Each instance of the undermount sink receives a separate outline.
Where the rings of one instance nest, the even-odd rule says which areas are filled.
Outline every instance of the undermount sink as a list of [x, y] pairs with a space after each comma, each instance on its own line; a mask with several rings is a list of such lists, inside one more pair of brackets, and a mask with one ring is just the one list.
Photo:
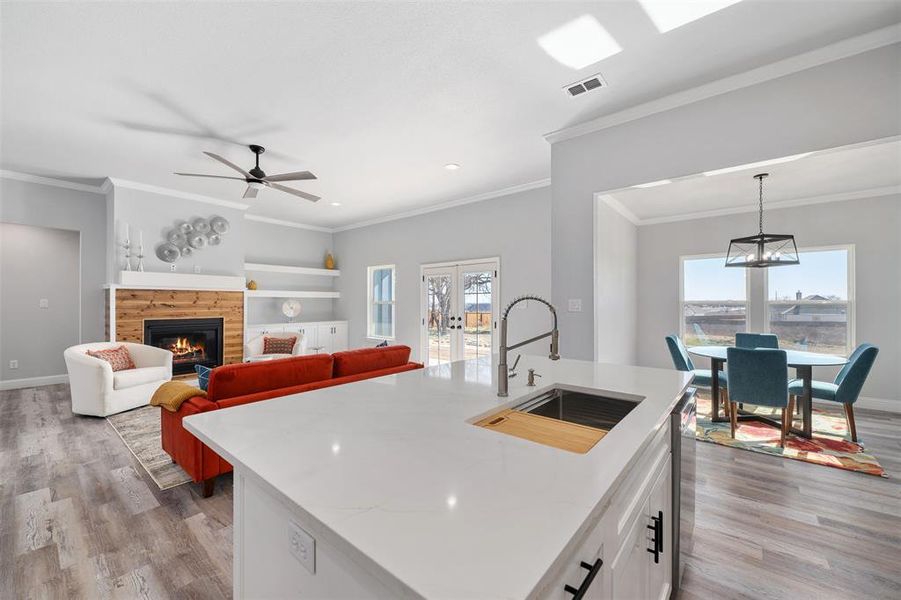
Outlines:
[[609, 431], [632, 411], [643, 398], [639, 396], [633, 396], [629, 399], [582, 392], [561, 388], [552, 389], [513, 408], [513, 410], [603, 430]]
[[502, 410], [476, 421], [475, 425], [519, 438], [577, 453], [586, 453], [632, 410], [644, 397], [628, 395], [620, 397], [590, 393], [555, 387], [527, 400], [516, 406]]

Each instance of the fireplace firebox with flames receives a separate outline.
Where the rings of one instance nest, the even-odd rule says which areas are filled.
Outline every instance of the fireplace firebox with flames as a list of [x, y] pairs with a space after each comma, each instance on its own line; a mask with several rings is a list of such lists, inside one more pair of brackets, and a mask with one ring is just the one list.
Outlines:
[[173, 353], [173, 375], [192, 373], [196, 364], [200, 364], [205, 366], [214, 367], [222, 364], [223, 354], [223, 321], [220, 317], [211, 319], [174, 319], [144, 320], [144, 343], [168, 350]]

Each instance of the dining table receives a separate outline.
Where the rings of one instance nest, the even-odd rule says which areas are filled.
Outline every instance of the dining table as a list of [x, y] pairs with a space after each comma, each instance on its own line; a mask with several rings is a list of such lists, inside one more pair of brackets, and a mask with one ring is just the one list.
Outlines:
[[[842, 356], [795, 350], [785, 350], [788, 366], [795, 369], [797, 378], [803, 380], [803, 391], [800, 401], [802, 416], [802, 426], [800, 430], [792, 427], [791, 432], [808, 439], [812, 437], [812, 395], [811, 391], [813, 367], [840, 366], [847, 364], [848, 359]], [[728, 421], [728, 417], [719, 415], [720, 399], [719, 380], [718, 373], [727, 361], [727, 346], [688, 346], [687, 351], [693, 355], [710, 359], [711, 370], [712, 420], [718, 422]], [[782, 427], [780, 422], [760, 415], [740, 412], [737, 420], [757, 420], [769, 423], [777, 427]]]

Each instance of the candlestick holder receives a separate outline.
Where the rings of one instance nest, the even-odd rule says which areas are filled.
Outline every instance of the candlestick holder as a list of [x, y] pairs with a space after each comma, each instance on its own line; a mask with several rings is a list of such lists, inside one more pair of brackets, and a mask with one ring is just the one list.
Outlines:
[[138, 253], [136, 256], [138, 259], [137, 272], [143, 272], [145, 270], [143, 261], [144, 255], [144, 250], [143, 246], [139, 246]]
[[121, 245], [124, 250], [125, 264], [124, 271], [130, 271], [132, 270], [130, 261], [131, 257], [131, 247], [130, 240], [126, 239]]

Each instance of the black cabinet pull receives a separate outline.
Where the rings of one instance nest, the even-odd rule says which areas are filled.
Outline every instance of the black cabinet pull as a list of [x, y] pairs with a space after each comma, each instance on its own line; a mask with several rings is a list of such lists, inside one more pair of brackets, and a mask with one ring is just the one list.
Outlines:
[[654, 536], [652, 540], [654, 545], [653, 549], [648, 547], [647, 552], [654, 554], [654, 560], [655, 564], [659, 563], [660, 554], [663, 552], [663, 515], [662, 511], [658, 511], [658, 515], [650, 517], [653, 522], [653, 524], [646, 527], [654, 532]]
[[565, 591], [573, 595], [573, 600], [581, 600], [589, 588], [600, 569], [603, 564], [603, 560], [599, 558], [592, 564], [582, 561], [580, 562], [580, 566], [588, 571], [588, 573], [578, 588], [575, 588], [567, 584], [563, 587]]

